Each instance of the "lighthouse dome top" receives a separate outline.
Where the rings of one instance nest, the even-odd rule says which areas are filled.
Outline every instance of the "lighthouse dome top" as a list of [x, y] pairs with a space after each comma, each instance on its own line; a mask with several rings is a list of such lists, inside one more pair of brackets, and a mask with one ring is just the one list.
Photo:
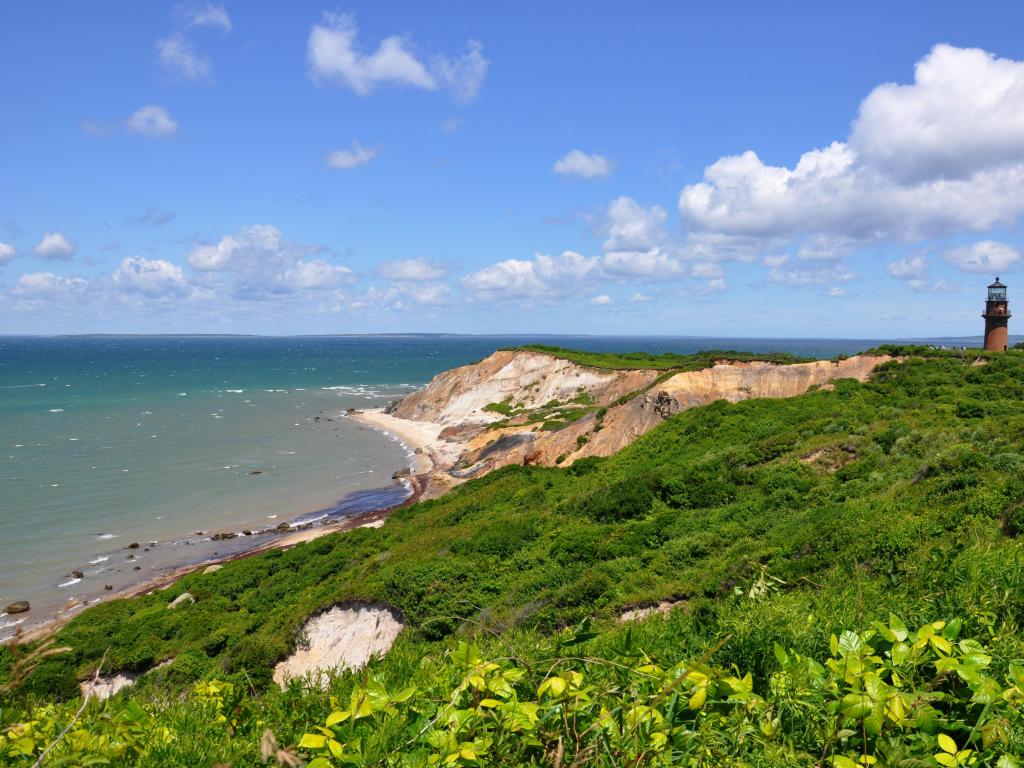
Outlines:
[[1007, 286], [1001, 282], [999, 277], [997, 276], [994, 282], [987, 287], [992, 288], [1006, 288]]

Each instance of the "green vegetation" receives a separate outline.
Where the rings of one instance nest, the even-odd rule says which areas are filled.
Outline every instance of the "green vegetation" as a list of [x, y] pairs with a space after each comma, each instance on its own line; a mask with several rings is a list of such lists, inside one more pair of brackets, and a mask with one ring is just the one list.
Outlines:
[[[327, 765], [523, 765], [866, 766], [1015, 766], [1024, 744], [1024, 554], [1018, 537], [1024, 532], [1024, 354], [964, 355], [918, 349], [914, 358], [882, 366], [868, 384], [839, 380], [833, 389], [790, 399], [717, 403], [683, 412], [609, 459], [586, 458], [564, 468], [507, 467], [437, 499], [397, 510], [382, 529], [362, 529], [235, 562], [210, 575], [193, 574], [160, 594], [102, 604], [79, 615], [55, 639], [71, 652], [44, 659], [0, 708], [0, 753], [10, 765], [29, 765], [76, 711], [77, 681], [91, 674], [106, 652], [104, 670], [140, 670], [174, 659], [110, 702], [90, 705], [47, 765], [80, 765], [82, 754], [104, 754], [116, 765], [261, 765], [260, 749], [283, 765], [294, 754]], [[359, 599], [385, 602], [402, 611], [408, 626], [390, 653], [363, 672], [338, 675], [328, 691], [270, 690], [270, 667], [291, 649], [305, 617], [338, 602]], [[614, 621], [624, 609], [673, 601], [676, 610], [623, 627]], [[166, 604], [187, 589], [197, 603], [168, 612]], [[0, 677], [15, 661], [9, 652], [0, 657]]]
[[596, 368], [623, 370], [638, 369], [671, 370], [676, 372], [697, 370], [710, 367], [720, 360], [743, 361], [762, 361], [784, 364], [807, 362], [812, 358], [803, 358], [786, 353], [755, 353], [713, 350], [690, 354], [662, 353], [664, 354], [636, 353], [605, 353], [582, 351], [541, 344], [530, 344], [514, 348], [516, 349], [543, 353], [581, 365]]
[[489, 403], [482, 408], [483, 411], [497, 413], [506, 416], [510, 416], [519, 411], [513, 406], [511, 398], [499, 403]]

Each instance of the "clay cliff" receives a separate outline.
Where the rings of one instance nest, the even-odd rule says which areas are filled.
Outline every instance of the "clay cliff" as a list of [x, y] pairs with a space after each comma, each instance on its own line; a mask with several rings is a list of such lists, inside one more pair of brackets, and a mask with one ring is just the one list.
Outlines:
[[503, 414], [483, 410], [487, 405], [507, 402], [520, 410], [535, 410], [554, 400], [568, 401], [585, 391], [597, 405], [605, 405], [626, 394], [647, 385], [657, 377], [658, 371], [618, 371], [589, 368], [544, 354], [528, 351], [502, 350], [477, 363], [449, 370], [434, 377], [425, 389], [409, 395], [387, 410], [398, 418], [434, 422], [446, 426], [493, 423], [503, 419]]
[[410, 395], [387, 409], [390, 416], [436, 426], [439, 438], [461, 452], [454, 466], [441, 468], [447, 475], [445, 486], [511, 464], [566, 466], [585, 456], [607, 456], [625, 447], [675, 413], [719, 400], [734, 402], [754, 398], [781, 398], [801, 395], [813, 387], [826, 387], [836, 379], [866, 380], [878, 365], [893, 359], [887, 356], [857, 356], [842, 360], [783, 365], [766, 362], [723, 361], [702, 370], [675, 373], [649, 370], [611, 370], [591, 368], [539, 352], [510, 350], [497, 352], [479, 363], [450, 370], [435, 377], [426, 388]]

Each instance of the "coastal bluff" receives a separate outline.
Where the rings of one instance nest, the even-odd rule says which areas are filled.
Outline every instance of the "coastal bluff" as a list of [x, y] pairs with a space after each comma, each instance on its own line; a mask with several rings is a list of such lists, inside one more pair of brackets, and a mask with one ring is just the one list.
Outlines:
[[610, 455], [627, 446], [675, 413], [721, 400], [733, 402], [756, 398], [785, 398], [801, 395], [816, 387], [828, 387], [841, 378], [865, 382], [878, 366], [895, 358], [887, 355], [859, 355], [843, 359], [785, 363], [756, 359], [736, 360], [723, 356], [694, 371], [668, 368], [608, 368], [583, 365], [554, 353], [521, 349], [501, 350], [478, 362], [435, 375], [426, 387], [394, 403], [382, 413], [365, 413], [363, 420], [392, 432], [434, 437], [419, 445], [435, 457], [425, 495], [438, 496], [451, 486], [507, 465], [567, 466], [584, 457]]

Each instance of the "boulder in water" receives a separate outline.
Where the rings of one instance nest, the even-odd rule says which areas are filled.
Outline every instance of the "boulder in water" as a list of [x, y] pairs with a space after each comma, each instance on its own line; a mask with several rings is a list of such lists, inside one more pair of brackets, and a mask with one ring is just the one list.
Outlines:
[[8, 614], [15, 614], [27, 612], [30, 610], [30, 603], [27, 601], [16, 601], [6, 606], [5, 611]]

